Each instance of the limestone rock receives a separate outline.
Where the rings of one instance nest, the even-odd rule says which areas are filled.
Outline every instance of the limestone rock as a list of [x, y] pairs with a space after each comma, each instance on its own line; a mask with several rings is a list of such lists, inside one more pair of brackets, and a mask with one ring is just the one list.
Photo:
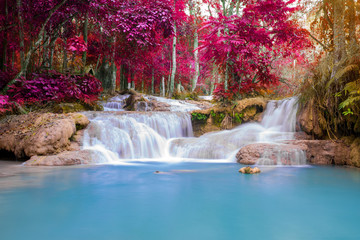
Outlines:
[[339, 165], [353, 165], [350, 160], [350, 150], [348, 146], [341, 141], [323, 140], [293, 140], [288, 142], [293, 145], [306, 145], [306, 155], [307, 159], [310, 164], [321, 165], [332, 165], [330, 164]]
[[86, 116], [82, 114], [78, 113], [72, 113], [68, 115], [75, 121], [76, 127], [79, 130], [86, 128], [87, 126], [90, 122]]
[[166, 103], [162, 102], [158, 102], [158, 101], [152, 99], [148, 105], [149, 109], [152, 111], [170, 111], [170, 105]]
[[263, 112], [266, 107], [268, 101], [267, 99], [258, 97], [259, 98], [248, 98], [237, 101], [234, 105], [225, 107], [216, 106], [201, 110], [196, 110], [191, 113], [196, 114], [203, 115], [207, 116], [210, 121], [198, 120], [196, 118], [192, 118], [193, 128], [195, 136], [199, 136], [212, 131], [217, 131], [227, 129], [231, 129], [238, 126], [243, 123], [248, 122], [260, 121], [262, 118]]
[[259, 159], [266, 155], [266, 157], [271, 165], [275, 165], [279, 164], [286, 165], [291, 165], [291, 160], [296, 158], [298, 153], [302, 151], [306, 151], [306, 146], [301, 144], [297, 145], [291, 144], [281, 144], [259, 143], [256, 143], [247, 145], [240, 149], [236, 156], [237, 162], [246, 165], [252, 165], [256, 164]]
[[280, 160], [282, 164], [287, 164], [289, 158], [294, 158], [293, 153], [299, 150], [305, 152], [307, 161], [309, 164], [320, 165], [341, 165], [358, 166], [355, 155], [356, 155], [357, 148], [351, 148], [342, 142], [341, 141], [321, 140], [292, 140], [284, 142], [286, 144], [273, 144], [257, 143], [248, 145], [240, 149], [236, 156], [238, 162], [242, 164], [251, 165], [255, 164], [266, 152], [267, 158], [272, 159], [276, 165], [279, 158], [279, 152], [282, 153]]
[[16, 115], [8, 116], [0, 121], [0, 150], [5, 150], [14, 153], [17, 158], [22, 158], [31, 157], [37, 155], [45, 155], [58, 153], [69, 149], [71, 137], [76, 133], [76, 126], [83, 128], [88, 124], [88, 120], [83, 114], [73, 114], [32, 113], [25, 115]]
[[317, 138], [321, 138], [325, 135], [323, 130], [326, 124], [326, 120], [322, 119], [322, 115], [321, 114], [317, 114], [316, 109], [312, 106], [314, 105], [314, 101], [312, 100], [300, 108], [297, 121], [299, 124], [300, 129], [309, 135], [313, 135], [317, 137]]
[[94, 159], [93, 152], [90, 150], [83, 150], [79, 151], [67, 151], [56, 155], [40, 156], [35, 156], [31, 157], [31, 159], [25, 162], [26, 167], [27, 166], [67, 166], [71, 165], [88, 164], [94, 163]]

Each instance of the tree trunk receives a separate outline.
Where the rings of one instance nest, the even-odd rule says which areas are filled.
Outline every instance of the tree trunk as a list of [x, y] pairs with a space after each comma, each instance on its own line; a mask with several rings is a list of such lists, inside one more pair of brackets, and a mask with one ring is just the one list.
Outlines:
[[355, 1], [353, 0], [349, 0], [349, 48], [351, 49], [357, 47], [356, 29], [356, 16], [355, 5]]
[[164, 97], [165, 97], [165, 78], [166, 77], [162, 76], [161, 85], [161, 96]]
[[141, 85], [142, 93], [144, 93], [144, 76], [142, 79]]
[[334, 8], [334, 23], [333, 27], [334, 31], [334, 65], [331, 78], [332, 76], [333, 78], [340, 67], [339, 65], [341, 60], [342, 59], [346, 56], [345, 43], [344, 19], [344, 14], [345, 4], [343, 0], [334, 0], [333, 6]]
[[[83, 30], [83, 35], [84, 41], [87, 45], [88, 41], [88, 18], [89, 14], [87, 10], [85, 17], [85, 20]], [[87, 51], [84, 51], [82, 55], [82, 62], [83, 66], [82, 67], [81, 74], [84, 75], [85, 73], [86, 61], [87, 55]]]
[[20, 44], [19, 42], [20, 50], [20, 55], [21, 71], [22, 73], [25, 66], [25, 57], [24, 50], [25, 52], [24, 41], [24, 32], [22, 14], [22, 5], [21, 0], [17, 0], [18, 15], [19, 29], [19, 38]]
[[52, 71], [53, 69], [53, 62], [55, 47], [55, 41], [51, 41], [50, 46], [50, 66], [49, 66]]
[[15, 59], [15, 50], [13, 50], [12, 53], [12, 60], [11, 61], [12, 69], [14, 69]]
[[23, 22], [21, 14], [21, 0], [17, 0], [18, 12], [18, 16], [20, 31], [19, 29], [20, 46], [21, 68], [20, 72], [8, 83], [7, 84], [2, 91], [2, 93], [6, 93], [7, 91], [9, 86], [15, 83], [16, 79], [17, 79], [26, 73], [28, 65], [29, 65], [32, 54], [36, 51], [37, 47], [41, 44], [46, 25], [57, 10], [69, 0], [63, 0], [49, 11], [49, 15], [41, 26], [41, 28], [37, 36], [37, 38], [33, 45], [32, 43], [25, 57], [24, 52], [24, 45], [23, 26]]
[[236, 15], [239, 15], [239, 12], [240, 0], [238, 0], [236, 6]]
[[95, 71], [94, 73], [95, 75], [98, 70], [99, 65], [101, 56], [101, 53], [98, 57], [97, 62], [95, 67]]
[[229, 72], [229, 65], [227, 60], [226, 65], [225, 73], [224, 84], [224, 89], [227, 90], [228, 90], [228, 86]]
[[195, 31], [194, 36], [194, 48], [195, 68], [195, 75], [192, 80], [192, 91], [194, 91], [196, 87], [198, 80], [200, 72], [200, 66], [199, 62], [198, 49], [197, 51], [199, 41], [198, 37], [198, 33], [199, 32]]
[[3, 43], [3, 52], [0, 64], [1, 68], [0, 68], [2, 71], [6, 71], [7, 65], [7, 47], [8, 43], [7, 38], [4, 38]]
[[152, 74], [151, 89], [151, 93], [153, 96], [155, 92], [154, 91], [154, 67], [152, 70]]
[[[3, 41], [3, 54], [1, 59], [0, 66], [3, 71], [6, 71], [7, 65], [7, 49], [8, 43], [7, 39], [7, 35], [5, 32], [5, 37]], [[5, 0], [5, 20], [6, 24], [8, 20], [8, 9], [7, 0]]]
[[176, 71], [176, 44], [177, 38], [176, 34], [177, 29], [176, 28], [176, 24], [174, 24], [174, 34], [173, 41], [172, 58], [172, 72], [171, 74], [170, 85], [169, 95], [171, 98], [174, 92], [174, 87]]
[[64, 50], [63, 63], [62, 67], [62, 71], [64, 74], [67, 70], [68, 61], [67, 54], [67, 50], [65, 46]]
[[105, 57], [99, 69], [96, 74], [96, 78], [98, 78], [102, 83], [103, 88], [104, 90], [112, 93], [115, 91], [116, 85], [116, 67], [115, 63], [111, 62], [111, 66], [110, 63]]

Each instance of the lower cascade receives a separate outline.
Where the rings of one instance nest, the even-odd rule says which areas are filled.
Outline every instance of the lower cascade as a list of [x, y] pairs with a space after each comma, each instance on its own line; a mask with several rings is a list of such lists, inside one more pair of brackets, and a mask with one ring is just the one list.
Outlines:
[[[249, 144], [260, 143], [280, 144], [284, 141], [294, 139], [296, 122], [297, 102], [296, 97], [277, 101], [269, 101], [261, 123], [247, 123], [231, 130], [227, 130], [205, 134], [197, 138], [193, 137], [193, 132], [191, 122], [191, 114], [185, 111], [181, 112], [98, 112], [86, 113], [91, 122], [85, 131], [83, 148], [95, 150], [100, 154], [104, 155], [105, 162], [113, 163], [134, 160], [142, 161], [146, 160], [153, 161], [172, 161], [176, 159], [182, 161], [224, 161], [233, 162], [236, 154], [241, 148]], [[257, 162], [258, 165], [306, 165], [306, 157], [303, 151], [295, 149], [283, 152], [280, 147], [275, 151], [264, 151]]]

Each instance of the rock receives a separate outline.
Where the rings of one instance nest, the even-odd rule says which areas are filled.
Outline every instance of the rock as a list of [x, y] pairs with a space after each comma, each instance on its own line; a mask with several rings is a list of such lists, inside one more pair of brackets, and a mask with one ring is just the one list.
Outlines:
[[244, 167], [239, 170], [240, 173], [247, 174], [254, 174], [261, 173], [260, 169], [256, 167], [252, 168], [248, 166], [249, 167]]
[[71, 139], [70, 147], [67, 149], [70, 151], [77, 151], [81, 149], [82, 144], [85, 130], [83, 129], [78, 131], [71, 137], [70, 141]]
[[312, 136], [309, 135], [304, 132], [295, 132], [294, 134], [294, 138], [297, 140], [311, 140], [313, 139]]
[[159, 102], [153, 99], [152, 99], [148, 105], [149, 109], [149, 110], [154, 111], [170, 111], [170, 107], [172, 107], [168, 104], [163, 102]]
[[90, 122], [86, 116], [82, 114], [78, 113], [72, 113], [68, 115], [75, 121], [76, 129], [79, 130], [86, 128], [87, 126]]
[[54, 107], [54, 112], [57, 113], [66, 113], [77, 112], [84, 111], [86, 110], [84, 106], [79, 103], [60, 103]]
[[297, 121], [299, 124], [300, 129], [309, 135], [311, 135], [315, 136], [320, 139], [324, 136], [324, 132], [326, 128], [326, 120], [324, 119], [323, 118], [322, 114], [317, 113], [317, 111], [314, 107], [314, 100], [311, 100], [304, 105], [300, 107]]
[[56, 155], [40, 156], [33, 156], [27, 161], [25, 163], [26, 166], [66, 166], [73, 165], [86, 164], [90, 164], [96, 162], [92, 159], [95, 159], [93, 152], [90, 150], [82, 150], [80, 151], [67, 151]]
[[246, 165], [252, 165], [256, 164], [259, 159], [265, 156], [268, 160], [268, 164], [271, 163], [271, 165], [283, 164], [284, 165], [291, 165], [291, 160], [296, 158], [298, 153], [307, 149], [305, 145], [283, 144], [258, 143], [253, 143], [255, 144], [250, 144], [245, 146], [240, 149], [236, 156], [237, 162]]
[[44, 155], [55, 154], [69, 149], [70, 145], [70, 140], [76, 132], [76, 128], [82, 128], [86, 127], [89, 121], [83, 114], [73, 114], [31, 113], [26, 115], [13, 115], [1, 120], [0, 125], [0, 150], [5, 150], [13, 153], [18, 158], [22, 158], [31, 157], [37, 155]]
[[250, 165], [254, 164], [265, 155], [267, 159], [273, 160], [273, 164], [277, 164], [279, 157], [282, 164], [287, 164], [296, 157], [295, 153], [299, 151], [304, 151], [306, 155], [307, 163], [317, 165], [339, 165], [360, 166], [360, 161], [358, 162], [357, 152], [359, 148], [355, 147], [351, 148], [341, 141], [321, 140], [292, 140], [284, 142], [286, 144], [272, 144], [258, 143], [247, 145], [240, 149], [236, 156], [238, 162], [242, 164]]
[[233, 125], [232, 123], [232, 119], [226, 112], [226, 114], [220, 125], [220, 128], [223, 129], [232, 129]]
[[321, 165], [348, 165], [353, 166], [350, 160], [350, 148], [345, 144], [341, 141], [323, 140], [292, 140], [287, 142], [293, 145], [299, 145], [306, 146], [306, 155], [307, 159], [310, 164]]
[[356, 167], [360, 167], [360, 138], [357, 138], [353, 140], [350, 146], [350, 157], [351, 165]]
[[248, 122], [260, 121], [262, 118], [263, 112], [266, 107], [268, 101], [267, 99], [258, 97], [259, 98], [248, 98], [237, 101], [234, 105], [225, 107], [217, 106], [201, 110], [196, 110], [191, 113], [193, 114], [206, 116], [208, 121], [202, 119], [192, 118], [192, 121], [194, 133], [195, 136], [199, 136], [212, 131], [217, 131], [227, 129], [231, 129], [243, 123]]

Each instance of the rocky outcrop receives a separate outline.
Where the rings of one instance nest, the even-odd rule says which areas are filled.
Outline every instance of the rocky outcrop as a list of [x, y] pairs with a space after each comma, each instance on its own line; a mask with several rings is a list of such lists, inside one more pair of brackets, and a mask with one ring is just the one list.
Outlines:
[[96, 158], [91, 150], [82, 150], [78, 151], [66, 151], [56, 155], [40, 156], [34, 156], [29, 159], [31, 160], [26, 161], [25, 164], [27, 166], [67, 166], [71, 165], [88, 164], [94, 163]]
[[311, 100], [305, 104], [301, 106], [299, 111], [297, 121], [299, 124], [299, 130], [303, 131], [307, 134], [313, 136], [317, 138], [323, 138], [325, 134], [324, 133], [324, 132], [326, 128], [326, 120], [324, 119], [322, 114], [318, 114], [316, 108], [314, 108], [314, 100]]
[[0, 150], [3, 150], [13, 152], [17, 158], [29, 158], [36, 155], [46, 155], [58, 153], [70, 149], [71, 139], [76, 134], [77, 130], [83, 129], [89, 124], [89, 120], [84, 115], [77, 113], [70, 114], [34, 113], [23, 115], [13, 115], [3, 118], [0, 122]]
[[284, 142], [284, 144], [271, 144], [257, 143], [248, 145], [240, 149], [236, 156], [238, 162], [242, 164], [251, 165], [255, 163], [264, 156], [268, 159], [272, 160], [274, 165], [279, 163], [277, 161], [281, 160], [281, 164], [289, 164], [289, 159], [293, 160], [297, 156], [294, 154], [300, 151], [304, 151], [306, 155], [307, 163], [317, 165], [342, 165], [357, 166], [357, 162], [355, 157], [351, 157], [351, 153], [356, 156], [355, 150], [350, 151], [350, 147], [341, 141], [321, 140], [293, 140]]
[[194, 133], [195, 136], [200, 136], [208, 132], [212, 131], [216, 131], [228, 129], [231, 129], [245, 122], [260, 121], [262, 117], [262, 114], [266, 107], [268, 100], [263, 98], [257, 97], [259, 98], [249, 98], [238, 101], [232, 106], [222, 107], [217, 106], [213, 107], [203, 110], [197, 110], [192, 112], [192, 121]]
[[332, 165], [330, 164], [339, 165], [348, 165], [352, 166], [353, 165], [349, 160], [349, 147], [341, 141], [323, 140], [295, 140], [291, 141], [288, 141], [290, 144], [298, 146], [305, 146], [306, 155], [308, 163], [318, 165]]

